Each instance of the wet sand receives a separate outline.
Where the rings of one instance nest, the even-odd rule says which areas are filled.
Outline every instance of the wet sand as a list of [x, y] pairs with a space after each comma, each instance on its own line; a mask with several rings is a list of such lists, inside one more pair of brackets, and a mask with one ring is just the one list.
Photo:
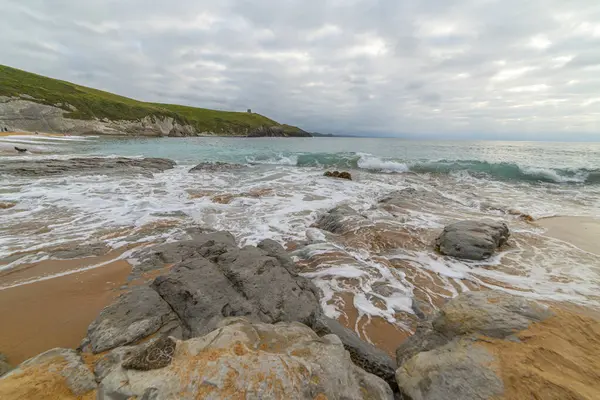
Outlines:
[[[103, 308], [109, 304], [120, 292], [118, 288], [124, 284], [132, 268], [126, 260], [116, 260], [101, 267], [46, 280], [2, 290], [0, 292], [0, 351], [6, 355], [11, 364], [16, 365], [33, 356], [52, 348], [58, 347], [77, 348], [84, 337], [88, 326]], [[97, 263], [99, 256], [78, 260], [69, 260], [69, 268], [74, 261], [79, 261], [79, 268], [89, 264], [94, 258]], [[53, 270], [61, 261], [53, 260]]]
[[600, 220], [589, 217], [551, 217], [537, 220], [536, 224], [546, 229], [545, 235], [570, 243], [583, 250], [595, 254], [600, 255], [600, 246], [598, 240], [600, 237]]
[[19, 132], [14, 131], [10, 132], [0, 132], [0, 137], [13, 136], [35, 136], [56, 137], [62, 137], [65, 135], [61, 134], [42, 133], [34, 134], [36, 133], [26, 132]]

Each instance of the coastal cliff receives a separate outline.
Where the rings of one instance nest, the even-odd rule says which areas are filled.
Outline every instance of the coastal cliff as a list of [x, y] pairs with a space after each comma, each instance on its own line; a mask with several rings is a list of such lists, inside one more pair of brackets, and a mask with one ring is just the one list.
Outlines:
[[144, 136], [165, 136], [178, 137], [211, 135], [222, 136], [253, 136], [310, 137], [310, 134], [294, 126], [284, 125], [259, 114], [248, 112], [231, 112], [176, 105], [143, 102], [71, 83], [45, 77], [5, 66], [0, 66], [0, 130], [77, 134], [121, 135]]

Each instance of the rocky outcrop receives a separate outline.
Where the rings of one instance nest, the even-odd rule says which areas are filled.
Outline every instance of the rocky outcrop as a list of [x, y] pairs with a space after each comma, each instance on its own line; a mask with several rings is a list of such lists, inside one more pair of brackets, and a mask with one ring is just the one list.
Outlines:
[[135, 255], [139, 260], [133, 267], [133, 276], [138, 277], [147, 272], [173, 265], [169, 272], [156, 278], [149, 287], [140, 287], [120, 297], [110, 306], [103, 310], [95, 322], [91, 324], [82, 347], [97, 353], [119, 346], [134, 344], [147, 336], [169, 334], [178, 338], [188, 339], [206, 334], [217, 327], [224, 318], [242, 316], [254, 321], [265, 323], [300, 322], [308, 326], [320, 335], [336, 334], [349, 352], [352, 360], [366, 371], [381, 377], [392, 386], [396, 387], [394, 377], [395, 364], [390, 357], [370, 344], [361, 341], [355, 333], [323, 315], [318, 300], [319, 292], [307, 279], [299, 276], [295, 264], [281, 245], [272, 240], [264, 240], [257, 246], [238, 247], [233, 236], [226, 232], [198, 233], [189, 240], [165, 244], [142, 250]]
[[114, 357], [112, 365], [104, 365], [103, 374], [98, 393], [99, 397], [105, 399], [140, 398], [221, 399], [234, 397], [265, 399], [310, 399], [331, 398], [360, 399], [392, 399], [392, 392], [384, 381], [362, 370], [353, 364], [339, 339], [334, 334], [319, 338], [309, 327], [296, 323], [282, 323], [274, 325], [252, 322], [244, 318], [229, 318], [220, 322], [217, 329], [205, 336], [184, 341], [176, 341], [176, 347], [170, 364], [160, 369], [141, 371], [122, 368], [128, 361], [122, 362], [119, 357]]
[[504, 222], [489, 220], [483, 220], [481, 221], [462, 221], [454, 223], [445, 227], [441, 235], [437, 238], [435, 243], [436, 247], [442, 254], [462, 259], [477, 260], [481, 260], [489, 258], [497, 249], [507, 242], [510, 233], [508, 227]]
[[216, 172], [232, 170], [236, 170], [245, 167], [240, 164], [232, 164], [221, 162], [204, 162], [197, 165], [189, 170], [190, 173], [199, 172]]
[[101, 158], [91, 157], [89, 158], [55, 159], [16, 161], [6, 161], [0, 162], [0, 173], [4, 174], [34, 176], [42, 176], [72, 174], [83, 174], [87, 173], [112, 175], [122, 173], [130, 173], [150, 174], [171, 169], [177, 164], [174, 161], [160, 158], [148, 158], [138, 159], [117, 157], [119, 158]]
[[352, 180], [352, 177], [350, 173], [349, 172], [341, 171], [343, 172], [337, 171], [332, 171], [334, 172], [328, 171], [327, 170], [324, 174], [324, 176], [329, 177], [339, 178], [341, 179]]
[[488, 291], [465, 293], [447, 303], [438, 313], [421, 325], [416, 333], [397, 349], [398, 368], [396, 376], [400, 389], [414, 400], [474, 400], [542, 398], [546, 399], [589, 398], [592, 393], [600, 393], [600, 375], [597, 371], [598, 358], [600, 354], [600, 320], [597, 315], [581, 310], [555, 304], [548, 306], [520, 297], [498, 292]]
[[261, 126], [254, 130], [253, 130], [248, 133], [248, 137], [311, 137], [310, 133], [296, 129], [292, 131], [288, 129], [284, 126], [271, 126], [269, 127], [265, 126]]
[[76, 119], [68, 118], [67, 114], [77, 110], [72, 107], [62, 105], [58, 107], [40, 103], [23, 98], [10, 98], [0, 96], [0, 126], [4, 126], [12, 130], [32, 132], [36, 131], [54, 133], [85, 134], [120, 135], [169, 136], [192, 136], [197, 134], [196, 129], [190, 125], [181, 124], [171, 117], [150, 115], [135, 121], [114, 121], [106, 119]]

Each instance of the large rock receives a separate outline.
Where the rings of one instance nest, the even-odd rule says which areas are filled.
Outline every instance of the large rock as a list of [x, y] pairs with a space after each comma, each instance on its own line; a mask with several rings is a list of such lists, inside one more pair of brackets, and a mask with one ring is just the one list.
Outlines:
[[296, 321], [310, 324], [319, 308], [319, 304], [312, 287], [306, 279], [295, 274], [291, 267], [292, 262], [288, 255], [285, 260], [283, 247], [276, 251], [273, 243], [269, 242], [260, 248], [249, 246], [240, 249], [236, 247], [231, 236], [222, 232], [196, 237], [197, 257], [190, 258], [172, 268], [168, 274], [156, 278], [152, 286], [178, 315], [184, 326], [184, 333], [190, 337], [205, 334], [213, 330], [218, 322], [225, 317], [236, 316], [247, 316], [256, 320], [268, 323], [284, 321]]
[[592, 399], [600, 390], [600, 374], [597, 367], [600, 354], [600, 319], [597, 314], [588, 310], [556, 304], [549, 306], [530, 300], [500, 292], [487, 291], [465, 293], [447, 303], [438, 313], [420, 327], [415, 334], [397, 349], [398, 368], [396, 378], [401, 391], [414, 400], [476, 400], [541, 398], [556, 400], [570, 398]]
[[504, 222], [488, 220], [480, 221], [462, 221], [454, 223], [445, 227], [442, 233], [436, 240], [436, 248], [443, 254], [458, 258], [473, 260], [482, 260], [488, 258], [501, 246], [507, 241], [510, 234], [508, 227]]
[[310, 328], [298, 323], [283, 323], [272, 325], [251, 322], [243, 318], [229, 318], [221, 322], [214, 331], [202, 337], [176, 342], [176, 349], [170, 364], [162, 368], [144, 371], [123, 368], [119, 356], [113, 358], [113, 362], [105, 365], [99, 389], [99, 399], [116, 400], [131, 398], [156, 399], [220, 399], [237, 397], [251, 399], [392, 399], [392, 393], [389, 387], [383, 380], [362, 370], [353, 364], [339, 339], [332, 334], [319, 338]]
[[133, 173], [150, 174], [171, 169], [177, 164], [174, 161], [161, 158], [145, 158], [141, 159], [127, 158], [110, 158], [91, 157], [87, 158], [55, 159], [46, 160], [6, 161], [0, 162], [0, 170], [2, 173], [15, 175], [38, 176], [58, 175], [82, 173], [105, 174], [110, 175], [122, 173]]
[[50, 350], [24, 362], [18, 367], [0, 379], [0, 399], [76, 399], [93, 391], [98, 387], [93, 374], [80, 357], [74, 350], [57, 348]]
[[117, 298], [115, 302], [104, 309], [96, 319], [88, 328], [87, 338], [84, 342], [84, 349], [88, 343], [94, 353], [99, 353], [116, 347], [134, 343], [159, 331], [172, 334], [181, 337], [180, 322], [167, 303], [153, 290], [146, 286], [139, 286]]
[[413, 400], [478, 400], [502, 398], [504, 387], [502, 380], [493, 369], [494, 356], [482, 347], [475, 347], [469, 340], [459, 340], [426, 352], [422, 352], [411, 359], [398, 369], [396, 376], [401, 389]]

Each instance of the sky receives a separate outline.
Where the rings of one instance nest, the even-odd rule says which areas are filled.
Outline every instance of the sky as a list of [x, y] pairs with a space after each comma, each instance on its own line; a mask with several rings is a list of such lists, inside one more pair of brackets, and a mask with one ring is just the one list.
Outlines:
[[162, 1], [140, 0], [0, 0], [0, 63], [146, 101], [173, 103], [217, 109], [244, 111], [248, 108], [279, 121], [322, 133], [438, 138], [600, 140], [600, 0], [285, 0], [180, 0]]

